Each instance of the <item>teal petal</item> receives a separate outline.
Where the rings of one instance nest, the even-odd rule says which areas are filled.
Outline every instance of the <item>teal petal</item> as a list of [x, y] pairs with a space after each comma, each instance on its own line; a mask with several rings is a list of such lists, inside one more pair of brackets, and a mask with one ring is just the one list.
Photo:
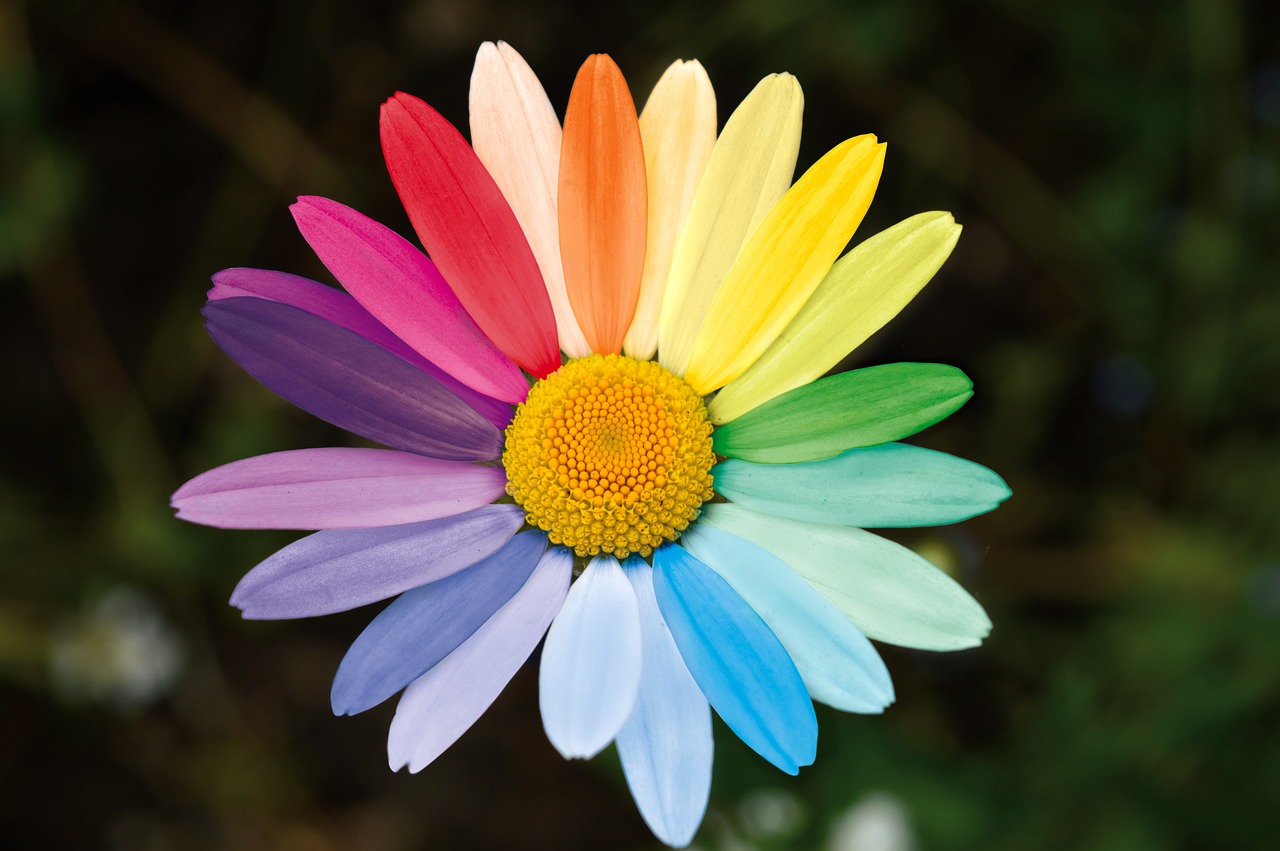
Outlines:
[[709, 796], [714, 748], [709, 703], [690, 674], [658, 608], [653, 585], [653, 570], [643, 559], [633, 556], [622, 565], [634, 590], [639, 609], [643, 651], [642, 674], [639, 697], [631, 715], [617, 737], [616, 744], [626, 780], [644, 820], [659, 839], [672, 847], [684, 847], [691, 841], [704, 816]]
[[953, 579], [913, 551], [861, 529], [804, 522], [762, 514], [734, 504], [721, 503], [704, 506], [699, 522], [744, 538], [773, 553], [811, 583], [859, 627], [868, 638], [898, 645], [931, 650], [954, 650], [977, 646], [989, 633], [992, 624], [980, 605]]
[[903, 439], [949, 416], [973, 395], [972, 383], [961, 370], [947, 365], [920, 363], [895, 363], [849, 371], [795, 388], [718, 427], [712, 442], [717, 454], [762, 463], [793, 463], [829, 458], [851, 448], [876, 445]]
[[680, 544], [725, 579], [760, 616], [782, 642], [814, 699], [847, 712], [878, 713], [895, 698], [889, 673], [873, 646], [851, 621], [798, 574], [772, 554], [742, 538], [701, 524], [684, 533]]
[[692, 676], [718, 714], [743, 742], [784, 772], [796, 774], [800, 766], [811, 764], [816, 755], [817, 721], [801, 676], [781, 643], [756, 612], [720, 576], [677, 545], [666, 544], [654, 553], [654, 589], [659, 609]]
[[873, 528], [930, 526], [957, 522], [992, 510], [1012, 494], [1002, 479], [986, 467], [944, 453], [898, 443], [850, 450], [834, 458], [798, 464], [760, 464], [730, 459], [714, 467], [715, 490], [734, 502], [765, 513], [814, 522]]

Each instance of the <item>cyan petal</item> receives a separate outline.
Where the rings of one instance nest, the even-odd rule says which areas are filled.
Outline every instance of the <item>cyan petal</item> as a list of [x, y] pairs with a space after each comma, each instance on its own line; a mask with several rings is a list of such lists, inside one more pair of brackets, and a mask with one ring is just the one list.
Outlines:
[[985, 467], [947, 454], [897, 442], [852, 450], [826, 460], [792, 464], [760, 464], [730, 459], [713, 467], [716, 490], [734, 502], [764, 513], [814, 522], [873, 528], [930, 526], [957, 522], [992, 510], [1010, 496], [1010, 490], [997, 474]]
[[740, 536], [773, 553], [811, 583], [871, 639], [904, 646], [932, 650], [954, 650], [977, 646], [989, 632], [992, 624], [980, 605], [953, 579], [913, 551], [861, 529], [804, 522], [765, 515], [729, 502], [704, 506], [699, 522]]
[[764, 620], [786, 648], [813, 698], [843, 711], [877, 714], [895, 698], [889, 673], [875, 649], [857, 627], [807, 581], [772, 554], [738, 536], [698, 524], [684, 533], [680, 543], [693, 555], [721, 575]]
[[691, 841], [705, 814], [711, 782], [713, 743], [709, 703], [688, 671], [659, 610], [653, 588], [653, 570], [644, 560], [632, 555], [623, 565], [635, 592], [639, 611], [643, 651], [642, 673], [639, 698], [628, 721], [617, 736], [616, 742], [624, 773], [639, 810], [654, 834], [669, 846], [684, 847]]
[[546, 734], [553, 745], [565, 758], [590, 758], [607, 746], [616, 736], [635, 706], [641, 675], [641, 635], [636, 596], [615, 557], [598, 555], [571, 587], [567, 599], [547, 634], [540, 667], [540, 707]]
[[531, 531], [520, 533], [498, 552], [468, 569], [404, 593], [378, 615], [352, 644], [339, 666], [330, 694], [334, 714], [357, 714], [384, 701], [440, 662], [471, 636], [520, 589], [542, 557], [548, 541], [544, 533]]
[[781, 770], [796, 775], [800, 766], [811, 764], [816, 754], [817, 725], [813, 707], [802, 679], [786, 650], [759, 615], [715, 572], [677, 545], [667, 544], [654, 553], [654, 590], [659, 609], [693, 678], [722, 719], [750, 747]]
[[572, 573], [572, 555], [563, 547], [553, 547], [544, 554], [534, 571], [519, 591], [471, 636], [443, 660], [410, 684], [399, 701], [388, 739], [388, 759], [393, 771], [407, 765], [411, 773], [420, 771], [456, 741], [485, 712], [532, 653], [566, 598]]

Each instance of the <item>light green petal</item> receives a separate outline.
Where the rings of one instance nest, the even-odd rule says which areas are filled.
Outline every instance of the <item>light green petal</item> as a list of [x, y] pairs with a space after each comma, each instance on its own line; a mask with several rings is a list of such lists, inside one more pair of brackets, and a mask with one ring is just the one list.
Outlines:
[[997, 474], [985, 467], [948, 454], [898, 443], [850, 450], [832, 459], [797, 464], [757, 464], [731, 459], [713, 467], [715, 490], [735, 503], [769, 514], [820, 523], [873, 528], [930, 526], [957, 522], [992, 510], [1011, 495], [1009, 488]]
[[704, 396], [742, 374], [778, 337], [813, 294], [851, 238], [870, 204], [882, 172], [885, 148], [870, 134], [843, 141], [820, 159], [792, 186], [750, 237], [715, 296], [699, 330], [684, 376], [699, 394]]
[[905, 438], [949, 416], [972, 396], [972, 382], [957, 368], [940, 364], [898, 363], [855, 370], [826, 378], [781, 394], [717, 429], [713, 437], [716, 454], [762, 463], [792, 463], [830, 458], [850, 448], [876, 445]]
[[741, 536], [776, 555], [808, 580], [870, 638], [897, 645], [932, 650], [954, 650], [977, 646], [989, 632], [992, 624], [980, 605], [953, 579], [911, 550], [861, 529], [803, 522], [758, 513], [734, 504], [718, 503], [704, 507], [699, 522]]
[[692, 351], [696, 334], [721, 284], [747, 240], [791, 184], [799, 148], [803, 100], [800, 84], [789, 74], [775, 74], [763, 79], [734, 111], [717, 140], [696, 193], [684, 227], [676, 241], [659, 322], [659, 359], [663, 366], [682, 376]]
[[708, 405], [709, 417], [715, 425], [728, 422], [783, 392], [807, 383], [825, 373], [891, 319], [922, 289], [949, 255], [962, 230], [949, 213], [933, 212], [916, 215], [864, 241], [838, 261], [785, 330], [747, 371], [724, 387]]

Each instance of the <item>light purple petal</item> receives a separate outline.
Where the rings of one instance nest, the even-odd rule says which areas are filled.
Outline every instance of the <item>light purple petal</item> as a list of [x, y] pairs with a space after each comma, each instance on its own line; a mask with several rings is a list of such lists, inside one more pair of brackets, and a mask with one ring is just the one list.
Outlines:
[[388, 739], [388, 758], [392, 771], [407, 766], [412, 773], [422, 770], [449, 747], [480, 718], [532, 653], [566, 598], [571, 577], [573, 560], [568, 550], [555, 546], [546, 552], [525, 585], [468, 639], [435, 666], [410, 684], [399, 701]]
[[183, 485], [171, 498], [179, 519], [224, 528], [261, 529], [350, 529], [397, 525], [452, 516], [490, 503], [503, 495], [506, 478], [500, 467], [434, 459], [400, 451], [360, 448], [320, 448], [279, 452], [240, 460], [203, 473]]
[[547, 538], [542, 532], [530, 531], [517, 534], [502, 550], [468, 569], [402, 594], [373, 620], [351, 646], [339, 666], [331, 691], [331, 702], [334, 714], [355, 714], [376, 706], [434, 667], [469, 638], [517, 593], [531, 574], [546, 550]]
[[387, 445], [425, 455], [454, 460], [492, 460], [502, 452], [502, 433], [462, 400], [425, 373], [360, 336], [295, 307], [258, 298], [238, 297], [209, 302], [204, 309], [208, 331], [218, 345], [238, 364], [276, 394], [320, 418], [349, 431]]
[[527, 396], [528, 384], [518, 366], [498, 350], [471, 318], [434, 264], [423, 253], [390, 229], [354, 210], [330, 199], [304, 195], [290, 208], [301, 233], [339, 282], [379, 321], [419, 353], [467, 385], [490, 396], [517, 403]]
[[539, 686], [541, 712], [546, 733], [553, 746], [566, 758], [590, 758], [607, 746], [615, 737], [633, 710], [639, 689], [641, 670], [640, 625], [635, 595], [616, 559], [611, 556], [596, 556], [572, 586], [565, 604], [548, 632], [541, 660]]
[[615, 740], [625, 777], [642, 816], [658, 838], [669, 845], [682, 848], [691, 841], [705, 814], [711, 783], [713, 744], [710, 705], [689, 672], [658, 608], [653, 587], [653, 569], [641, 559], [633, 556], [624, 563], [625, 572], [632, 585], [638, 604], [642, 638], [642, 674], [639, 697], [630, 717]]
[[247, 268], [234, 268], [221, 271], [212, 276], [214, 287], [207, 293], [210, 301], [247, 296], [261, 298], [294, 306], [359, 335], [423, 370], [476, 409], [499, 429], [505, 429], [514, 414], [511, 405], [476, 391], [425, 358], [385, 327], [347, 293], [306, 278], [282, 272]]
[[347, 610], [388, 598], [412, 588], [441, 579], [468, 567], [502, 548], [525, 520], [522, 510], [514, 505], [491, 505], [451, 517], [417, 523], [369, 529], [319, 531], [284, 548], [245, 574], [230, 599], [250, 619], [283, 619], [315, 616]]

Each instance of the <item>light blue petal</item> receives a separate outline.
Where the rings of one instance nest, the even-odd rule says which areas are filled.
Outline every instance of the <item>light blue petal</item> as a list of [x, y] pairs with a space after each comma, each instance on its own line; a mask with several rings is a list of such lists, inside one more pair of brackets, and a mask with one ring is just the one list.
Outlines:
[[713, 467], [716, 490], [734, 502], [761, 512], [807, 521], [871, 528], [928, 526], [953, 523], [993, 510], [1012, 493], [1002, 479], [986, 467], [943, 453], [899, 443], [852, 449], [827, 460], [790, 464], [760, 464], [730, 459]]
[[632, 555], [623, 565], [635, 592], [639, 610], [643, 651], [640, 696], [628, 721], [618, 734], [616, 743], [626, 779], [643, 818], [660, 841], [675, 847], [688, 846], [705, 814], [711, 783], [713, 743], [709, 703], [688, 671], [659, 610], [653, 588], [653, 570], [644, 560]]
[[813, 698], [845, 712], [879, 713], [895, 698], [889, 673], [873, 646], [854, 624], [798, 574], [772, 554], [738, 536], [698, 524], [683, 534], [681, 544], [693, 555], [721, 575], [763, 619], [786, 648]]
[[607, 746], [616, 736], [635, 706], [641, 675], [641, 636], [636, 596], [615, 557], [598, 555], [571, 587], [567, 599], [547, 634], [540, 667], [540, 707], [546, 734], [553, 745], [565, 758], [590, 758]]
[[566, 598], [572, 573], [572, 555], [562, 547], [553, 547], [543, 555], [535, 570], [518, 592], [452, 653], [409, 685], [399, 702], [388, 736], [388, 760], [393, 771], [407, 765], [411, 773], [420, 771], [456, 741], [483, 714], [532, 653]]
[[811, 764], [816, 754], [817, 725], [813, 707], [803, 681], [782, 644], [755, 611], [720, 576], [677, 545], [666, 544], [654, 553], [654, 590], [659, 609], [693, 678], [726, 724], [750, 747], [784, 772], [796, 774], [800, 766]]
[[704, 506], [698, 522], [743, 537], [775, 555], [801, 575], [857, 625], [868, 638], [904, 646], [932, 650], [953, 650], [976, 646], [989, 632], [992, 624], [980, 605], [953, 579], [913, 551], [861, 529], [803, 522], [762, 514], [729, 502]]
[[467, 639], [520, 589], [539, 561], [547, 546], [546, 534], [531, 531], [517, 534], [505, 547], [472, 567], [404, 593], [388, 606], [366, 628], [348, 650], [338, 668], [330, 694], [334, 714], [357, 714], [386, 700], [442, 660]]

